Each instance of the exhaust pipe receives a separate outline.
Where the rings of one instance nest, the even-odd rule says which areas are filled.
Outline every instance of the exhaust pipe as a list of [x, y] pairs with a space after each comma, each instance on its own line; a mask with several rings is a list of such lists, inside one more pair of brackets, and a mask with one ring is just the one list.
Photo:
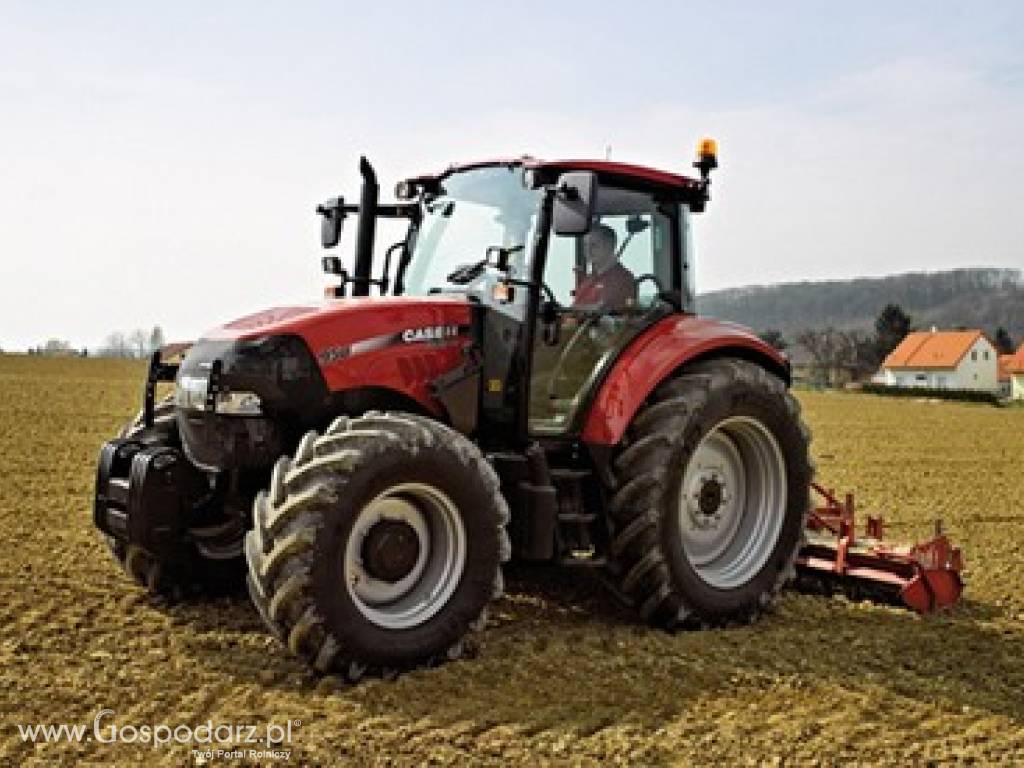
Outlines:
[[375, 234], [379, 188], [375, 171], [364, 155], [360, 160], [360, 172], [363, 178], [359, 208], [359, 218], [356, 239], [353, 296], [369, 296]]

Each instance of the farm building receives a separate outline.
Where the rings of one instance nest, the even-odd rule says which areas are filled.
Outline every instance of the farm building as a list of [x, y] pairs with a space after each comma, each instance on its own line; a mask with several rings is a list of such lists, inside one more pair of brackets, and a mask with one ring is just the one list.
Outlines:
[[1000, 356], [998, 362], [998, 375], [1001, 390], [1004, 395], [1013, 399], [1024, 400], [1024, 341], [1014, 354]]
[[884, 383], [891, 386], [978, 390], [995, 392], [999, 390], [997, 349], [981, 330], [945, 331], [933, 330], [910, 332], [883, 362], [881, 372]]

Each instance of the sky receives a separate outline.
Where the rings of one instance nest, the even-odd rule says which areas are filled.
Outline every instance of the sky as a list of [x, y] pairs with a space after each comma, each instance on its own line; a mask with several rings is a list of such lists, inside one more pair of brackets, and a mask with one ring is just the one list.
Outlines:
[[369, 156], [387, 193], [400, 177], [475, 158], [529, 153], [541, 157], [605, 157], [687, 173], [699, 138], [710, 135], [719, 141], [721, 167], [714, 176], [712, 202], [697, 223], [699, 289], [973, 266], [1024, 267], [1024, 2], [631, 2], [403, 3], [293, 2], [52, 2], [0, 3], [0, 348], [19, 350], [55, 337], [94, 347], [111, 331], [161, 325], [170, 339], [193, 339], [206, 329], [260, 308], [319, 299], [327, 279], [320, 271], [316, 203], [339, 194], [358, 196], [358, 157]]

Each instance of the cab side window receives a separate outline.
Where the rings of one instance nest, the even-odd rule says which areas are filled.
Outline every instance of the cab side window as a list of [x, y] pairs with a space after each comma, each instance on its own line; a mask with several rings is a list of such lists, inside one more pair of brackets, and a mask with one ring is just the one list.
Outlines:
[[621, 350], [656, 319], [663, 304], [660, 296], [674, 290], [673, 233], [677, 228], [676, 219], [651, 194], [604, 185], [598, 189], [595, 218], [589, 232], [581, 236], [549, 236], [543, 279], [558, 305], [553, 310], [541, 314], [534, 332], [529, 418], [530, 430], [536, 434], [560, 434], [571, 428], [581, 403], [592, 389], [606, 362], [615, 360]]
[[602, 186], [598, 198], [598, 212], [590, 232], [582, 236], [551, 236], [545, 270], [545, 281], [562, 306], [612, 312], [649, 308], [656, 302], [659, 293], [672, 290], [672, 223], [649, 194]]

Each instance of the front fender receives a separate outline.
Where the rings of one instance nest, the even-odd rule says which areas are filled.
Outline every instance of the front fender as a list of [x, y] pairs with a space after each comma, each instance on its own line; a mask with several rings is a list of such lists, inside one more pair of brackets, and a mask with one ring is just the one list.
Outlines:
[[416, 402], [425, 413], [447, 419], [449, 415], [436, 390], [435, 384], [442, 376], [458, 369], [466, 363], [466, 350], [471, 344], [471, 339], [464, 335], [444, 344], [391, 342], [379, 349], [355, 354], [351, 357], [324, 364], [322, 369], [332, 397], [344, 399], [347, 394], [372, 390], [392, 393]]
[[658, 385], [687, 363], [718, 356], [736, 356], [756, 362], [789, 383], [789, 363], [781, 353], [763, 341], [747, 328], [721, 320], [691, 315], [676, 315], [659, 321], [638, 337], [621, 355], [599, 388], [585, 421], [581, 439], [588, 444], [610, 446], [618, 443], [641, 405]]

